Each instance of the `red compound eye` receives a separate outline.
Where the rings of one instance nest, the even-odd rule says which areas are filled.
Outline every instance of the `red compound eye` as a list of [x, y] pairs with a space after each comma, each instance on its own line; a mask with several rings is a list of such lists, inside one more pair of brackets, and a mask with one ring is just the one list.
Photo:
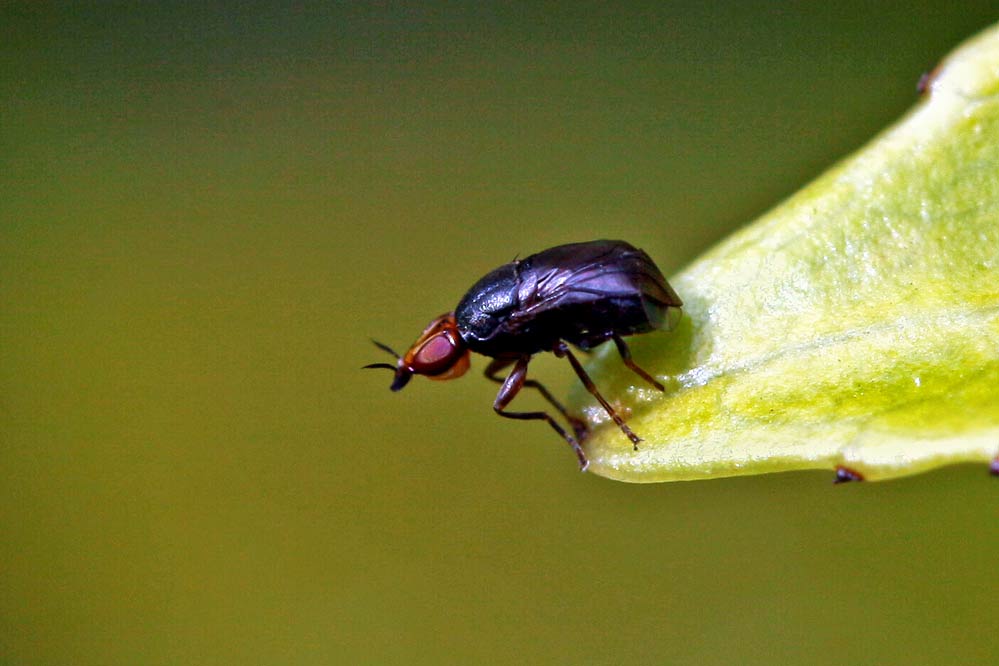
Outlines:
[[451, 363], [456, 351], [460, 352], [450, 338], [447, 333], [442, 331], [425, 342], [416, 353], [413, 362], [414, 369], [423, 374], [435, 374], [445, 368]]

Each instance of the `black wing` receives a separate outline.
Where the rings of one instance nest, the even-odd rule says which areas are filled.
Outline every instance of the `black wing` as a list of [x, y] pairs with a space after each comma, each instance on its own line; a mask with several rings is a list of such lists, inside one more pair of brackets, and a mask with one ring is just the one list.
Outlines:
[[538, 311], [553, 309], [609, 298], [630, 298], [637, 294], [664, 307], [678, 307], [683, 304], [647, 254], [622, 241], [594, 241], [559, 246], [529, 257], [520, 262], [519, 307], [515, 318], [534, 316]]

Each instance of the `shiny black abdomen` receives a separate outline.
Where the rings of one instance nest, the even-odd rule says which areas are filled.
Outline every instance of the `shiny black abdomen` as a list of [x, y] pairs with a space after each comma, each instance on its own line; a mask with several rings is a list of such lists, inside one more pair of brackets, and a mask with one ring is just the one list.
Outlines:
[[551, 350], [560, 339], [587, 350], [617, 334], [623, 336], [671, 328], [679, 318], [681, 301], [647, 254], [622, 241], [602, 240], [558, 246], [497, 268], [478, 281], [464, 296], [455, 311], [459, 331], [470, 350], [490, 356], [529, 354]]

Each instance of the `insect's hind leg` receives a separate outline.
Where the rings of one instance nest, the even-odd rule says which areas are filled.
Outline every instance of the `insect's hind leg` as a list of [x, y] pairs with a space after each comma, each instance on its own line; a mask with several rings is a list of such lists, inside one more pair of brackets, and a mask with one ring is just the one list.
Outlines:
[[627, 425], [623, 419], [603, 397], [568, 346], [564, 341], [559, 341], [552, 351], [559, 357], [566, 357], [569, 361], [577, 375], [589, 393], [594, 396], [608, 414], [632, 443], [634, 450], [638, 450], [638, 443], [642, 441]]
[[665, 391], [664, 385], [655, 379], [644, 370], [637, 365], [632, 359], [630, 351], [622, 337], [615, 333], [612, 337], [615, 344], [624, 364], [641, 377], [660, 391]]
[[[536, 389], [562, 416], [572, 427], [577, 441], [583, 441], [589, 433], [589, 428], [583, 420], [570, 414], [566, 408], [552, 395], [546, 387], [536, 380], [526, 379], [522, 382], [524, 387]], [[495, 358], [489, 363], [484, 372], [485, 377], [499, 384], [504, 384], [504, 378], [496, 374], [516, 362], [517, 358]]]
[[[544, 420], [571, 446], [577, 457], [582, 472], [587, 469], [589, 462], [578, 441], [566, 432], [548, 413], [540, 411], [532, 412], [513, 412], [505, 411], [506, 407], [526, 384], [526, 374], [530, 356], [522, 356], [516, 360], [512, 371], [503, 382], [494, 402], [494, 410], [501, 416], [508, 418], [523, 420]], [[496, 360], [492, 362], [487, 370], [486, 376], [492, 379], [497, 370], [508, 365], [509, 361], [500, 363]], [[542, 386], [543, 395], [548, 393]], [[536, 384], [533, 388], [540, 388]], [[558, 406], [557, 402], [553, 403]]]

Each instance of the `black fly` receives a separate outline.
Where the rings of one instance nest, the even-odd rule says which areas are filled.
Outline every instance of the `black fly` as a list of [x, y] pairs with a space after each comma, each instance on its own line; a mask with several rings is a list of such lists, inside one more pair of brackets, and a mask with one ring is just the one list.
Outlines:
[[[624, 363], [644, 380], [661, 391], [665, 387], [633, 362], [623, 337], [673, 327], [680, 318], [682, 302], [646, 253], [623, 241], [599, 240], [558, 246], [501, 266], [484, 276], [463, 296], [456, 309], [433, 320], [403, 357], [379, 342], [374, 343], [397, 358], [396, 364], [378, 363], [364, 367], [391, 369], [395, 374], [391, 389], [398, 392], [415, 373], [437, 380], [457, 378], [468, 370], [470, 350], [493, 358], [485, 370], [486, 377], [502, 385], [493, 405], [501, 417], [545, 421], [572, 446], [584, 471], [589, 463], [579, 443], [588, 432], [584, 422], [568, 413], [543, 385], [527, 378], [528, 363], [534, 353], [549, 351], [568, 360], [581, 381], [635, 446], [641, 441], [598, 391], [568, 345], [588, 350], [608, 340], [613, 340]], [[574, 432], [570, 434], [547, 412], [512, 412], [505, 409], [524, 386], [536, 389], [568, 421]], [[513, 366], [504, 380], [498, 373]]]

